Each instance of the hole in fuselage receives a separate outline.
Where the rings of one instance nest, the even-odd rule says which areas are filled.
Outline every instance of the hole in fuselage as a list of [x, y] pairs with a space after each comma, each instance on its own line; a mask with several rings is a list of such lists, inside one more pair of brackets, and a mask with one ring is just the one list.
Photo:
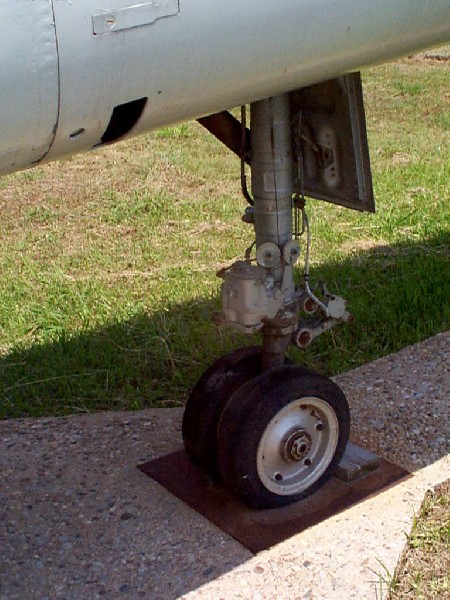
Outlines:
[[142, 114], [147, 102], [147, 98], [146, 97], [135, 100], [119, 105], [114, 108], [108, 125], [101, 139], [102, 144], [112, 143], [127, 134], [138, 122]]
[[70, 138], [73, 139], [81, 135], [85, 132], [85, 129], [83, 128], [79, 128], [70, 134]]

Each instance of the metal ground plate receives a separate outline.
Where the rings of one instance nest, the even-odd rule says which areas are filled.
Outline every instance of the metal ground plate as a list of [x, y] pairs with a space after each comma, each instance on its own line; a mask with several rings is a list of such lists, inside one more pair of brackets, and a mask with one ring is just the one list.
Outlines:
[[[251, 551], [256, 554], [332, 516], [410, 476], [406, 470], [352, 444], [350, 448], [351, 462], [356, 463], [358, 472], [364, 472], [364, 476], [348, 481], [339, 478], [344, 470], [344, 479], [349, 469], [348, 452], [341, 462], [339, 476], [334, 477], [317, 492], [308, 498], [287, 507], [263, 511], [250, 509], [232, 497], [223, 487], [216, 483], [191, 463], [183, 450], [156, 459], [138, 466], [139, 469]], [[361, 466], [368, 461], [371, 466]]]

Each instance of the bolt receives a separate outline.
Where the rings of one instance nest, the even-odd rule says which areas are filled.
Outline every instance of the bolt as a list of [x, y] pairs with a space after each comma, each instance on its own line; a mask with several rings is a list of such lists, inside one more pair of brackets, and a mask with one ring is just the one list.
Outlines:
[[324, 428], [324, 426], [322, 422], [318, 422], [320, 423], [317, 423], [315, 428], [316, 428], [317, 431], [322, 431]]
[[311, 466], [312, 462], [310, 458], [309, 460], [308, 458], [304, 460], [304, 465], [307, 466]]
[[308, 331], [304, 331], [300, 333], [300, 334], [297, 338], [297, 344], [301, 347], [306, 347], [311, 341], [311, 335]]

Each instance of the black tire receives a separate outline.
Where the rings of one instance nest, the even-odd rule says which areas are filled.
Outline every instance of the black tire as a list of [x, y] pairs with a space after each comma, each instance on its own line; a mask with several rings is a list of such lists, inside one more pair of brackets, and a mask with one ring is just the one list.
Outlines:
[[186, 404], [182, 424], [182, 432], [185, 449], [192, 462], [214, 478], [218, 477], [216, 454], [217, 440], [217, 425], [223, 408], [234, 391], [247, 382], [261, 373], [262, 367], [262, 351], [260, 347], [250, 346], [238, 349], [220, 358], [209, 367], [201, 376], [191, 393]]
[[302, 499], [318, 490], [331, 476], [338, 465], [348, 441], [350, 425], [350, 415], [347, 401], [341, 389], [329, 379], [300, 367], [287, 365], [266, 371], [242, 386], [231, 396], [222, 413], [218, 428], [217, 453], [218, 468], [225, 486], [252, 508], [264, 509], [283, 506]]

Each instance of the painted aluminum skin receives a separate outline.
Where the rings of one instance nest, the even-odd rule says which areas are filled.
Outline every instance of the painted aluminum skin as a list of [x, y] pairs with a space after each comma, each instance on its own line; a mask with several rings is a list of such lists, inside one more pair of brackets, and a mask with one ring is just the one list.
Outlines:
[[24, 168], [41, 160], [47, 153], [53, 141], [58, 119], [59, 97], [58, 57], [52, 5], [49, 1], [0, 0], [0, 173]]
[[4, 0], [0, 0], [0, 174], [92, 148], [101, 144], [115, 107], [138, 100], [147, 99], [142, 113], [130, 133], [135, 134], [279, 94], [422, 49], [447, 42], [450, 38], [450, 0], [177, 0]]

